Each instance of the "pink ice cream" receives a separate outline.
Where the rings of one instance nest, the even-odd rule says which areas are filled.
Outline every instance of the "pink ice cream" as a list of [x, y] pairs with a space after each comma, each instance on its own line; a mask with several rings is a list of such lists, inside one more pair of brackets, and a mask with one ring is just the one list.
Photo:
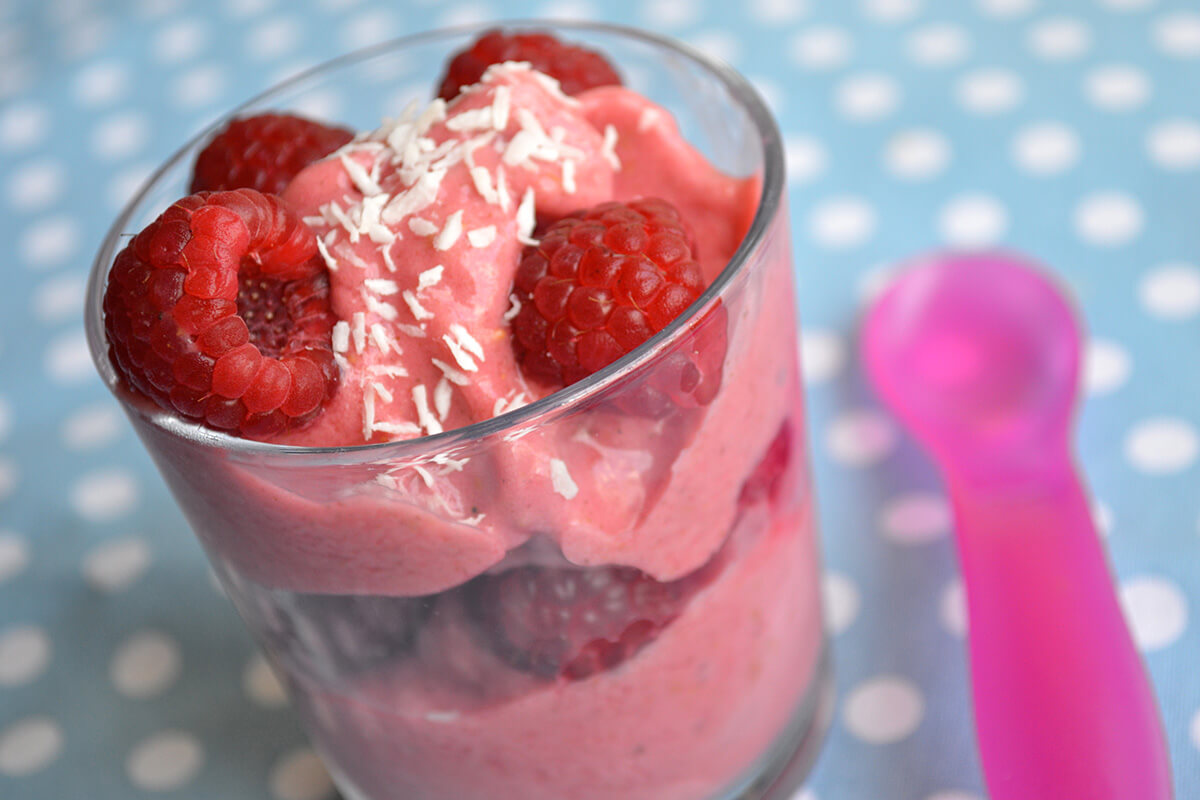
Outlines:
[[[434, 457], [386, 459], [334, 469], [338, 456], [299, 458], [286, 468], [259, 456], [194, 451], [152, 424], [138, 426], [249, 622], [262, 634], [277, 621], [279, 597], [318, 595], [412, 598], [440, 594], [436, 614], [414, 634], [413, 655], [362, 675], [283, 664], [298, 706], [334, 769], [369, 798], [702, 800], [737, 783], [787, 730], [818, 665], [822, 639], [795, 353], [790, 256], [784, 223], [776, 217], [750, 278], [744, 273], [699, 324], [725, 326], [721, 389], [710, 403], [656, 418], [626, 414], [614, 404], [520, 427], [482, 442], [457, 443]], [[526, 381], [514, 358], [511, 329], [513, 274], [537, 221], [601, 202], [655, 196], [674, 203], [696, 234], [698, 259], [710, 283], [726, 267], [754, 219], [762, 183], [723, 175], [682, 138], [669, 113], [629, 89], [605, 86], [568, 99], [544, 76], [517, 65], [503, 65], [446, 107], [440, 102], [364, 136], [296, 177], [284, 196], [316, 231], [330, 274], [341, 382], [334, 399], [311, 427], [287, 434], [278, 444], [341, 447], [419, 438], [483, 421], [543, 397], [553, 389]], [[477, 576], [525, 564], [633, 567], [660, 581], [676, 581], [712, 563], [719, 569], [672, 622], [627, 661], [584, 680], [543, 680], [510, 668], [469, 634], [457, 589]], [[709, 341], [712, 331], [693, 327], [673, 347]], [[769, 491], [751, 487], [763, 471], [772, 476]]]

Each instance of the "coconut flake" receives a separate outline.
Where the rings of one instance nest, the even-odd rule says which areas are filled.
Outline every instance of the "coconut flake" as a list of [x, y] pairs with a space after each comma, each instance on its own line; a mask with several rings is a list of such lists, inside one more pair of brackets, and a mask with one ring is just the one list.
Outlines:
[[562, 185], [565, 192], [569, 194], [573, 194], [577, 191], [577, 186], [575, 178], [576, 174], [576, 165], [574, 160], [568, 159], [563, 161], [562, 168]]
[[418, 136], [424, 135], [434, 123], [443, 121], [446, 117], [446, 101], [441, 98], [435, 98], [422, 112], [417, 118], [415, 122], [415, 131]]
[[445, 127], [450, 130], [457, 132], [489, 129], [493, 127], [493, 110], [491, 106], [486, 106], [478, 108], [462, 111], [446, 120]]
[[461, 386], [467, 386], [471, 381], [465, 373], [451, 366], [445, 362], [437, 358], [431, 358], [433, 365], [439, 369], [447, 380], [456, 385]]
[[435, 238], [433, 244], [434, 248], [441, 251], [447, 250], [456, 242], [463, 232], [463, 227], [462, 220], [464, 212], [460, 209], [451, 214], [441, 231]]
[[329, 251], [324, 241], [320, 237], [316, 237], [316, 242], [318, 250], [327, 267], [330, 272], [336, 272], [338, 268], [338, 261]]
[[461, 345], [469, 352], [481, 361], [485, 360], [485, 353], [478, 341], [474, 338], [464, 326], [459, 323], [451, 323], [449, 327], [450, 331]]
[[385, 224], [395, 224], [405, 217], [423, 210], [435, 201], [442, 181], [446, 173], [445, 170], [430, 170], [420, 175], [410, 189], [393, 197], [383, 210], [381, 218]]
[[449, 348], [454, 359], [461, 368], [468, 372], [474, 372], [478, 371], [478, 367], [476, 363], [457, 340], [447, 334], [442, 336], [442, 338]]
[[351, 220], [351, 219], [336, 201], [331, 201], [328, 205], [329, 212], [337, 224], [338, 224], [347, 231], [351, 243], [358, 243], [360, 236], [357, 224]]
[[469, 173], [476, 190], [485, 201], [490, 204], [495, 204], [499, 203], [499, 194], [496, 189], [492, 186], [491, 175], [485, 167], [481, 166], [471, 167]]
[[389, 195], [381, 193], [364, 199], [362, 203], [358, 228], [361, 233], [366, 233], [375, 244], [391, 244], [395, 239], [397, 235], [381, 223], [381, 216], [382, 210], [389, 200]]
[[532, 74], [533, 78], [549, 93], [557, 99], [569, 106], [577, 107], [581, 105], [580, 101], [576, 98], [567, 95], [562, 91], [560, 82], [551, 76], [533, 69]]
[[516, 213], [516, 218], [518, 226], [518, 239], [521, 243], [529, 245], [537, 245], [538, 241], [531, 237], [536, 225], [535, 197], [533, 187], [528, 187], [525, 192]]
[[566, 499], [571, 501], [578, 493], [578, 487], [572, 478], [564, 461], [560, 459], [550, 459], [550, 476], [554, 491]]
[[607, 160], [614, 170], [621, 170], [621, 163], [615, 151], [618, 141], [618, 133], [616, 129], [613, 125], [607, 124], [604, 130], [604, 136], [601, 149], [601, 155]]
[[417, 291], [418, 293], [437, 284], [441, 281], [444, 270], [443, 265], [437, 265], [418, 274], [418, 282]]
[[509, 299], [511, 304], [509, 309], [504, 314], [502, 319], [506, 322], [511, 322], [520, 312], [522, 304], [519, 298], [514, 294], [510, 294]]
[[375, 397], [372, 392], [366, 391], [363, 396], [363, 424], [362, 431], [364, 440], [369, 441], [373, 434], [375, 419]]
[[496, 88], [493, 98], [492, 111], [492, 122], [493, 128], [497, 131], [502, 131], [507, 127], [511, 103], [511, 88], [506, 85], [501, 85]]
[[370, 327], [370, 335], [371, 339], [375, 345], [383, 354], [387, 354], [390, 350], [394, 350], [398, 353], [402, 352], [398, 346], [389, 336], [382, 324], [375, 322]]
[[356, 353], [361, 354], [365, 348], [366, 344], [366, 329], [365, 316], [364, 312], [359, 311], [352, 314], [352, 335]]
[[382, 255], [386, 268], [391, 272], [396, 272], [397, 268], [392, 255], [390, 245], [385, 245], [380, 247], [380, 251]]
[[378, 382], [372, 382], [371, 387], [377, 396], [385, 402], [389, 403], [393, 402], [394, 398], [391, 392], [382, 384]]
[[420, 326], [403, 323], [395, 323], [394, 327], [401, 332], [412, 338], [425, 338], [427, 335], [425, 329]]
[[339, 158], [346, 173], [360, 193], [366, 197], [370, 197], [381, 194], [383, 190], [372, 178], [366, 169], [355, 160], [350, 158], [344, 153], [340, 153]]
[[411, 290], [404, 290], [401, 296], [416, 320], [420, 321], [433, 318], [434, 314], [426, 309], [419, 301], [415, 293]]
[[387, 279], [366, 278], [363, 283], [367, 290], [374, 294], [382, 296], [386, 296], [394, 294], [399, 290], [395, 281]]
[[530, 158], [539, 147], [539, 142], [536, 136], [526, 130], [520, 130], [510, 140], [504, 151], [502, 158], [503, 163], [510, 166], [524, 165], [528, 167]]
[[420, 465], [414, 464], [412, 468], [421, 478], [427, 488], [433, 488], [434, 482], [433, 477], [429, 471]]
[[427, 389], [423, 383], [412, 387], [411, 392], [417, 414], [418, 423], [429, 435], [435, 435], [443, 431], [442, 426], [429, 407]]
[[[368, 367], [368, 373], [376, 375], [382, 375], [393, 378], [402, 377], [407, 377], [409, 372], [403, 367], [398, 365], [384, 364], [375, 364]], [[402, 352], [397, 348], [396, 353]]]
[[343, 320], [339, 320], [333, 327], [331, 335], [332, 346], [334, 353], [343, 353], [347, 351], [349, 347], [350, 337], [350, 327], [348, 323]]
[[395, 307], [390, 304], [380, 301], [370, 294], [365, 294], [365, 300], [369, 311], [389, 321], [396, 319], [398, 313]]
[[449, 410], [452, 398], [452, 388], [447, 378], [443, 376], [439, 381], [435, 387], [433, 396], [434, 404], [439, 420], [445, 421]]
[[501, 210], [507, 213], [510, 207], [511, 197], [508, 191], [507, 184], [506, 173], [502, 165], [497, 168], [497, 193]]
[[[461, 523], [472, 526], [477, 526], [485, 518], [486, 514], [484, 513], [480, 513], [471, 517], [465, 518], [461, 520]], [[429, 720], [429, 714], [436, 714], [441, 713], [457, 715], [458, 712], [429, 712], [426, 716]], [[439, 721], [434, 718], [429, 721]]]
[[496, 229], [494, 225], [490, 225], [485, 227], [474, 229], [467, 233], [467, 237], [472, 247], [477, 248], [482, 248], [492, 244], [496, 237]]
[[412, 232], [419, 236], [429, 236], [437, 233], [439, 229], [436, 224], [431, 221], [421, 217], [413, 216], [408, 220], [408, 226]]
[[[374, 431], [391, 435], [414, 436], [418, 436], [422, 433], [420, 427], [408, 421], [391, 422], [387, 421], [377, 421], [373, 426]], [[398, 489], [398, 485], [394, 487]]]

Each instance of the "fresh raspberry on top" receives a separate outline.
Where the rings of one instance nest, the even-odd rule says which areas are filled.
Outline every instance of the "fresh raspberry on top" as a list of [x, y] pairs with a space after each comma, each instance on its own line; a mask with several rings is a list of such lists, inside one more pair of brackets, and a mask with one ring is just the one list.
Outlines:
[[[598, 371], [660, 331], [698, 298], [705, 284], [693, 252], [692, 237], [674, 207], [660, 199], [642, 199], [627, 203], [610, 202], [569, 214], [546, 229], [538, 245], [527, 247], [514, 279], [514, 294], [521, 307], [512, 323], [517, 357], [526, 376], [552, 386], [568, 385]], [[715, 393], [724, 352], [724, 320], [721, 316], [719, 336], [705, 336], [701, 343], [713, 353], [695, 351], [685, 354], [686, 369], [681, 372], [673, 401], [690, 392], [694, 404], [708, 402]]]
[[228, 190], [248, 187], [265, 193], [280, 194], [299, 171], [347, 143], [354, 137], [351, 131], [292, 115], [280, 114], [263, 114], [232, 121], [210, 141], [197, 157], [190, 192]]
[[602, 567], [586, 568], [523, 566], [495, 575], [483, 575], [466, 586], [466, 607], [480, 634], [500, 658], [515, 668], [547, 678], [557, 677], [578, 680], [615, 667], [635, 654], [681, 613], [689, 598], [712, 580], [720, 567], [719, 556], [694, 573], [674, 582], [659, 582], [631, 567]]
[[548, 33], [534, 32], [508, 34], [496, 28], [486, 32], [467, 49], [456, 54], [450, 62], [439, 90], [439, 97], [450, 101], [465, 87], [479, 82], [490, 65], [506, 62], [528, 62], [533, 68], [558, 80], [564, 93], [574, 95], [591, 88], [609, 85], [620, 85], [621, 81], [613, 67], [603, 55], [580, 46], [563, 42]]
[[328, 275], [310, 228], [277, 197], [242, 188], [235, 191], [194, 194], [175, 203], [138, 235], [119, 253], [110, 272], [102, 309], [111, 359], [128, 384], [164, 408], [216, 428], [262, 438], [305, 425], [317, 415], [335, 390], [339, 372], [333, 357], [331, 335], [336, 318], [330, 308]]

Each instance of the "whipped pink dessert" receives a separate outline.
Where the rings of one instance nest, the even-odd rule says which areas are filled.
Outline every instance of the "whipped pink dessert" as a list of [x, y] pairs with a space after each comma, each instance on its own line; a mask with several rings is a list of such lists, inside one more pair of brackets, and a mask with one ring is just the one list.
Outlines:
[[576, 369], [570, 353], [551, 363], [518, 332], [548, 305], [543, 286], [522, 296], [520, 270], [559, 267], [544, 243], [570, 248], [577, 241], [555, 222], [597, 207], [591, 241], [613, 242], [597, 220], [610, 208], [666, 220], [612, 258], [674, 248], [676, 226], [691, 236], [685, 256], [703, 287], [717, 279], [742, 243], [758, 210], [762, 181], [723, 175], [683, 138], [669, 112], [631, 90], [611, 84], [564, 95], [557, 81], [523, 63], [495, 64], [448, 103], [440, 99], [362, 134], [290, 179], [280, 199], [315, 235], [320, 295], [329, 299], [310, 330], [328, 338], [330, 388], [314, 412], [292, 393], [282, 409], [301, 421], [256, 437], [280, 446], [348, 448], [338, 452], [202, 446], [142, 414], [133, 419], [243, 614], [287, 680], [298, 709], [345, 793], [360, 798], [705, 800], [753, 780], [773, 751], [800, 734], [823, 643], [795, 348], [790, 256], [784, 220], [777, 215], [755, 253], [718, 300], [695, 312], [650, 359], [589, 399], [470, 438], [449, 435], [426, 447], [385, 444], [444, 434], [514, 411], [561, 389], [546, 373]]

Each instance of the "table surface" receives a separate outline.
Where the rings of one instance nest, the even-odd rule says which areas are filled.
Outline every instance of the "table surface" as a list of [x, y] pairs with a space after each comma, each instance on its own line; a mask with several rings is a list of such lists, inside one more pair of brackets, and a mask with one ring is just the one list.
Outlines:
[[226, 600], [211, 585], [203, 556], [131, 431], [92, 372], [79, 319], [86, 269], [112, 216], [151, 169], [190, 134], [225, 108], [299, 68], [374, 41], [447, 23], [525, 14], [592, 16], [662, 30], [730, 61], [753, 79], [777, 112], [786, 138], [811, 437], [826, 560], [825, 588], [837, 670], [837, 716], [804, 800], [974, 800], [985, 796], [971, 734], [962, 599], [947, 511], [935, 471], [867, 393], [854, 353], [858, 311], [896, 260], [937, 245], [1012, 245], [1050, 264], [1075, 295], [1091, 335], [1077, 445], [1129, 616], [1160, 696], [1180, 797], [1200, 797], [1200, 638], [1188, 631], [1191, 610], [1200, 607], [1198, 454], [1200, 291], [1200, 11], [1192, 0], [798, 0], [591, 2], [267, 0], [0, 0], [0, 238], [6, 249], [0, 305], [0, 797], [18, 800], [79, 797], [316, 800], [332, 793], [327, 778]]

